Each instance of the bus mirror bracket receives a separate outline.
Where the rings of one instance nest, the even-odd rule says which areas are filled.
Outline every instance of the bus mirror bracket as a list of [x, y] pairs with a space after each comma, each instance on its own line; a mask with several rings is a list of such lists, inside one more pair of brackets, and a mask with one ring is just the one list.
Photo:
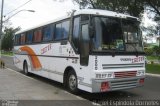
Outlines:
[[93, 17], [94, 16], [90, 15], [89, 24], [89, 34], [90, 38], [93, 38], [95, 33], [95, 31], [93, 23], [94, 21], [93, 22]]

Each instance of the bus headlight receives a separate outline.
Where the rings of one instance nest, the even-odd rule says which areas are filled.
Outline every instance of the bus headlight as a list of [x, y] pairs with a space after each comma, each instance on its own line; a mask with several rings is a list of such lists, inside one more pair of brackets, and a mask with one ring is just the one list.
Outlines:
[[145, 71], [143, 70], [138, 70], [137, 72], [137, 76], [144, 76], [145, 75]]
[[97, 79], [101, 79], [110, 78], [114, 78], [114, 73], [110, 72], [106, 73], [97, 73], [96, 76]]

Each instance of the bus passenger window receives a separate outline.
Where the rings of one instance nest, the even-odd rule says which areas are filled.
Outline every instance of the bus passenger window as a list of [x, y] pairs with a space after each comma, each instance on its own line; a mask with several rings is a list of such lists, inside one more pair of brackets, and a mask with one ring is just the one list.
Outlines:
[[15, 38], [15, 45], [19, 45], [20, 44], [20, 40], [21, 36], [20, 35], [16, 35]]
[[33, 31], [29, 31], [28, 33], [27, 31], [26, 38], [26, 43], [28, 44], [32, 43], [33, 33]]
[[62, 35], [62, 39], [64, 39], [68, 38], [69, 30], [69, 21], [64, 21], [62, 24], [62, 32], [63, 30]]
[[21, 34], [21, 44], [25, 44], [25, 34]]
[[54, 38], [56, 40], [61, 40], [62, 39], [62, 35], [61, 22], [60, 24], [56, 24], [56, 30]]
[[36, 29], [34, 32], [34, 40], [32, 41], [37, 42], [41, 42], [42, 37], [42, 33], [41, 29]]
[[53, 25], [47, 25], [49, 26], [45, 26], [43, 29], [43, 41], [51, 41], [53, 37]]

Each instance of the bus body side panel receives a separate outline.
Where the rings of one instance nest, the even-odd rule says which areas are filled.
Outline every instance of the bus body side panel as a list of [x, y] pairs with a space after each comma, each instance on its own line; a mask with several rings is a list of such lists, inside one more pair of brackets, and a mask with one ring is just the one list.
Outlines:
[[27, 55], [19, 55], [19, 48], [22, 46], [16, 46], [15, 48], [14, 46], [14, 51], [15, 53], [13, 58], [13, 62], [15, 66], [21, 70], [23, 70], [23, 66], [24, 60], [26, 60], [28, 64], [28, 70], [31, 70], [31, 64]]
[[[89, 58], [89, 62], [88, 66], [81, 66], [80, 64], [80, 60], [79, 55], [75, 54], [69, 42], [65, 45], [61, 45], [61, 43], [40, 44], [38, 45], [28, 45], [27, 47], [31, 48], [34, 51], [35, 55], [23, 55], [28, 51], [20, 51], [20, 48], [24, 47], [22, 46], [16, 46], [14, 49], [18, 51], [19, 54], [15, 54], [14, 58], [14, 62], [17, 67], [21, 69], [23, 69], [23, 64], [24, 60], [26, 60], [28, 64], [28, 71], [35, 74], [54, 80], [63, 83], [63, 78], [64, 72], [67, 67], [72, 67], [75, 71], [77, 76], [78, 82], [78, 88], [85, 91], [92, 92], [101, 92], [101, 83], [104, 82], [109, 82], [111, 86], [110, 90], [114, 90], [119, 89], [119, 90], [127, 88], [131, 88], [139, 86], [138, 82], [140, 78], [144, 78], [144, 76], [124, 76], [126, 75], [130, 72], [136, 72], [133, 74], [137, 74], [137, 72], [141, 70], [144, 71], [145, 69], [144, 56], [137, 56], [139, 57], [133, 56], [117, 56], [119, 55], [112, 57], [113, 56], [108, 56], [90, 55]], [[39, 68], [35, 69], [33, 65], [33, 57], [35, 56], [39, 59], [36, 61], [36, 65], [38, 62], [40, 63]], [[118, 78], [114, 75], [119, 72], [125, 72], [123, 76], [127, 78]], [[135, 82], [137, 83], [130, 83], [135, 86], [125, 85], [121, 85], [122, 83], [126, 83], [130, 81]], [[125, 86], [125, 88], [115, 88], [112, 84], [113, 82], [117, 84], [116, 86]], [[108, 78], [106, 77], [108, 73], [112, 73], [113, 77], [112, 78]]]
[[[31, 73], [45, 77], [59, 82], [63, 83], [63, 76], [64, 72], [67, 67], [72, 67], [76, 73], [78, 81], [78, 88], [82, 90], [84, 90], [90, 92], [92, 91], [91, 84], [92, 84], [91, 75], [93, 68], [93, 59], [91, 58], [89, 58], [89, 65], [87, 66], [81, 66], [80, 63], [79, 55], [76, 55], [69, 42], [65, 45], [61, 45], [60, 43], [40, 44], [36, 45], [15, 46], [15, 51], [19, 51], [19, 52], [15, 54], [15, 57], [20, 60], [20, 62], [15, 64], [18, 68], [23, 69], [23, 64], [24, 60], [26, 60], [28, 64], [28, 71]], [[35, 57], [36, 56], [42, 67], [38, 69], [34, 69], [32, 56], [33, 57]], [[34, 54], [29, 54], [28, 52], [24, 51], [20, 51], [20, 47], [21, 49], [22, 47], [26, 47], [32, 49], [34, 52]], [[14, 58], [14, 62], [16, 61]]]

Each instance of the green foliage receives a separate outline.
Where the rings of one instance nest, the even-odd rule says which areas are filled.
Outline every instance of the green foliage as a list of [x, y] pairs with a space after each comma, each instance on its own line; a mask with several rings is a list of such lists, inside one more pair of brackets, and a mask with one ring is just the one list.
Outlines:
[[141, 14], [142, 12], [143, 14], [144, 9], [143, 5], [140, 0], [97, 0], [97, 2], [95, 3], [97, 6], [97, 8], [109, 10], [117, 12], [129, 14], [133, 16], [139, 17]]
[[[120, 13], [124, 13], [129, 14], [133, 16], [139, 17], [144, 10], [144, 7], [142, 3], [141, 4], [141, 0], [72, 0], [74, 1], [81, 5], [84, 8], [88, 6], [88, 5], [92, 5], [93, 8], [100, 9], [104, 9], [117, 12]], [[83, 2], [80, 2], [81, 1]]]
[[147, 73], [160, 74], [160, 65], [158, 64], [147, 64], [146, 67], [146, 71]]
[[89, 7], [89, 5], [92, 5], [93, 8], [102, 9], [104, 9], [118, 12], [122, 13], [126, 13], [131, 15], [134, 16], [138, 17], [142, 15], [140, 14], [143, 13], [145, 9], [146, 11], [147, 9], [148, 13], [154, 13], [157, 17], [157, 15], [160, 16], [160, 9], [159, 11], [160, 4], [160, 0], [72, 0], [76, 2], [84, 8], [87, 7]]
[[154, 46], [153, 49], [153, 51], [157, 56], [160, 55], [160, 47], [158, 46]]
[[138, 17], [142, 20], [143, 15], [141, 15], [145, 12], [146, 12], [148, 17], [151, 18], [156, 21], [159, 25], [155, 26], [144, 27], [143, 24], [145, 23], [142, 23], [142, 30], [146, 32], [150, 35], [157, 35], [160, 30], [160, 9], [159, 10], [160, 4], [160, 0], [72, 0], [74, 1], [80, 5], [80, 8], [89, 8], [104, 9], [117, 12], [120, 13], [128, 14], [133, 16]]
[[153, 54], [153, 52], [152, 48], [145, 48], [144, 50], [147, 56], [149, 56]]
[[13, 56], [13, 52], [11, 51], [3, 51], [2, 49], [1, 54], [1, 55], [8, 56]]
[[19, 28], [15, 28], [17, 29], [11, 28], [5, 28], [4, 32], [4, 36], [2, 40], [2, 50], [4, 50], [8, 51], [12, 50], [13, 46], [13, 41], [15, 32], [17, 32], [17, 31], [21, 29]]
[[156, 55], [156, 56], [160, 56], [160, 47], [158, 46], [151, 46], [144, 49], [144, 50], [147, 56]]
[[158, 56], [147, 56], [147, 60], [151, 61], [152, 60], [158, 60], [159, 59]]

